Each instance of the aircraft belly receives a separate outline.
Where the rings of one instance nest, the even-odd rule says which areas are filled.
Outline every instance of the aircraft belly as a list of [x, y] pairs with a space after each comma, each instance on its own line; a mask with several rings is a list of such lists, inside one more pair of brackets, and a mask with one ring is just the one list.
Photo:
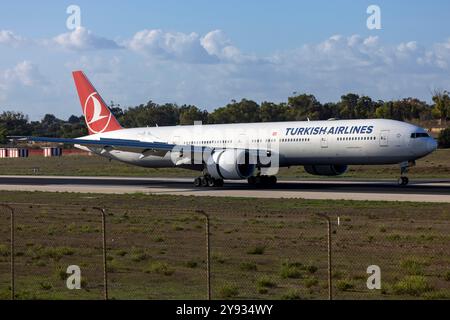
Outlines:
[[346, 145], [342, 146], [334, 144], [329, 144], [326, 148], [322, 148], [319, 144], [314, 144], [300, 151], [290, 146], [285, 150], [286, 160], [289, 165], [308, 165], [329, 164], [352, 165], [389, 164], [396, 164], [408, 160], [412, 157], [405, 148], [399, 146], [385, 147], [383, 148], [378, 145]]
[[154, 168], [171, 167], [175, 166], [172, 161], [169, 154], [163, 157], [159, 156], [153, 156], [151, 155], [143, 157], [141, 153], [123, 151], [119, 150], [113, 150], [106, 152], [97, 148], [95, 151], [91, 149], [93, 151], [97, 154], [101, 156], [122, 162], [137, 166]]

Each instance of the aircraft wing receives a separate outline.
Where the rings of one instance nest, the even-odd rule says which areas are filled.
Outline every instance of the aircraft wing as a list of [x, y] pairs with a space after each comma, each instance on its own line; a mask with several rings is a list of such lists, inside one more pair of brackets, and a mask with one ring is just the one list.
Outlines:
[[[182, 154], [176, 164], [181, 165], [190, 162], [197, 152], [197, 154], [211, 153], [215, 148], [205, 146], [183, 145], [179, 145], [162, 142], [150, 142], [137, 140], [102, 138], [98, 140], [92, 139], [84, 139], [78, 138], [74, 139], [68, 138], [52, 138], [44, 137], [22, 136], [7, 137], [14, 141], [23, 141], [42, 142], [78, 145], [97, 149], [97, 152], [104, 153], [116, 150], [139, 153], [141, 157], [154, 156], [164, 157], [168, 152], [173, 151], [180, 152]], [[258, 154], [258, 150], [246, 149], [247, 151], [256, 155]]]
[[149, 142], [137, 140], [103, 138], [101, 138], [99, 140], [89, 139], [51, 138], [45, 137], [19, 136], [17, 137], [8, 137], [12, 140], [17, 141], [46, 142], [51, 143], [59, 143], [77, 145], [88, 147], [91, 147], [104, 150], [106, 152], [113, 150], [118, 150], [139, 153], [143, 155], [143, 156], [154, 155], [163, 157], [167, 152], [176, 150], [177, 151], [200, 153], [205, 152], [207, 148], [206, 147], [186, 145], [188, 146], [171, 144], [163, 142]]
[[119, 149], [123, 147], [130, 149], [135, 149], [135, 151], [142, 149], [152, 149], [162, 151], [170, 151], [177, 145], [160, 142], [148, 142], [137, 140], [118, 139], [102, 138], [98, 140], [88, 139], [55, 138], [41, 137], [21, 136], [19, 137], [9, 137], [10, 139], [18, 141], [46, 142], [53, 143], [58, 143], [78, 145], [96, 147], [116, 147]]

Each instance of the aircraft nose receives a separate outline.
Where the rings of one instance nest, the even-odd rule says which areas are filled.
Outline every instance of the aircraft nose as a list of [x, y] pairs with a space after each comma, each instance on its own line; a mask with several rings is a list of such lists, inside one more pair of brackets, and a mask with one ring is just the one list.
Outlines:
[[438, 146], [438, 144], [436, 140], [432, 138], [428, 140], [427, 145], [427, 149], [429, 153], [430, 151], [430, 153], [436, 150]]

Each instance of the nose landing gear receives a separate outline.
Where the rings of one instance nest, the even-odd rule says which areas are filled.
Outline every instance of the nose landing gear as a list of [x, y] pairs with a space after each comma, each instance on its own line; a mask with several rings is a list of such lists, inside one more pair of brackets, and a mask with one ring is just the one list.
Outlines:
[[408, 185], [409, 181], [409, 178], [404, 176], [403, 176], [398, 179], [398, 183], [400, 186], [404, 186]]
[[401, 164], [401, 176], [398, 180], [398, 184], [401, 186], [405, 186], [409, 184], [409, 178], [406, 176], [409, 170], [409, 168], [413, 167], [416, 165], [415, 161], [409, 161], [411, 162], [406, 162]]

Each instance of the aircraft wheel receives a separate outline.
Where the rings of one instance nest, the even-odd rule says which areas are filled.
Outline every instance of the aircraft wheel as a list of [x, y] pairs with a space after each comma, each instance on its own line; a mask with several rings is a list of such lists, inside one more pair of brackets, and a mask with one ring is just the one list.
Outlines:
[[208, 187], [208, 179], [205, 177], [201, 177], [201, 186], [204, 187]]
[[251, 180], [254, 181], [254, 185], [258, 186], [259, 187], [267, 187], [276, 185], [277, 181], [277, 180], [276, 176], [258, 176], [254, 177], [250, 177], [249, 180], [249, 184], [252, 184], [250, 180], [251, 178], [255, 178]]
[[276, 185], [277, 181], [277, 180], [276, 176], [272, 176], [268, 177], [268, 179], [269, 185], [273, 186]]
[[215, 182], [215, 186], [218, 187], [223, 187], [224, 183], [224, 180], [222, 179], [216, 179]]
[[216, 185], [216, 180], [214, 178], [210, 177], [208, 177], [207, 179], [206, 177], [208, 187], [215, 187]]
[[409, 178], [407, 177], [400, 177], [398, 180], [398, 184], [402, 186], [405, 186], [409, 184]]
[[248, 183], [248, 184], [253, 186], [256, 185], [256, 177], [254, 176], [252, 176], [247, 179]]
[[196, 177], [198, 178], [195, 178], [194, 182], [194, 186], [196, 187], [200, 187], [202, 185], [202, 181], [201, 177]]

